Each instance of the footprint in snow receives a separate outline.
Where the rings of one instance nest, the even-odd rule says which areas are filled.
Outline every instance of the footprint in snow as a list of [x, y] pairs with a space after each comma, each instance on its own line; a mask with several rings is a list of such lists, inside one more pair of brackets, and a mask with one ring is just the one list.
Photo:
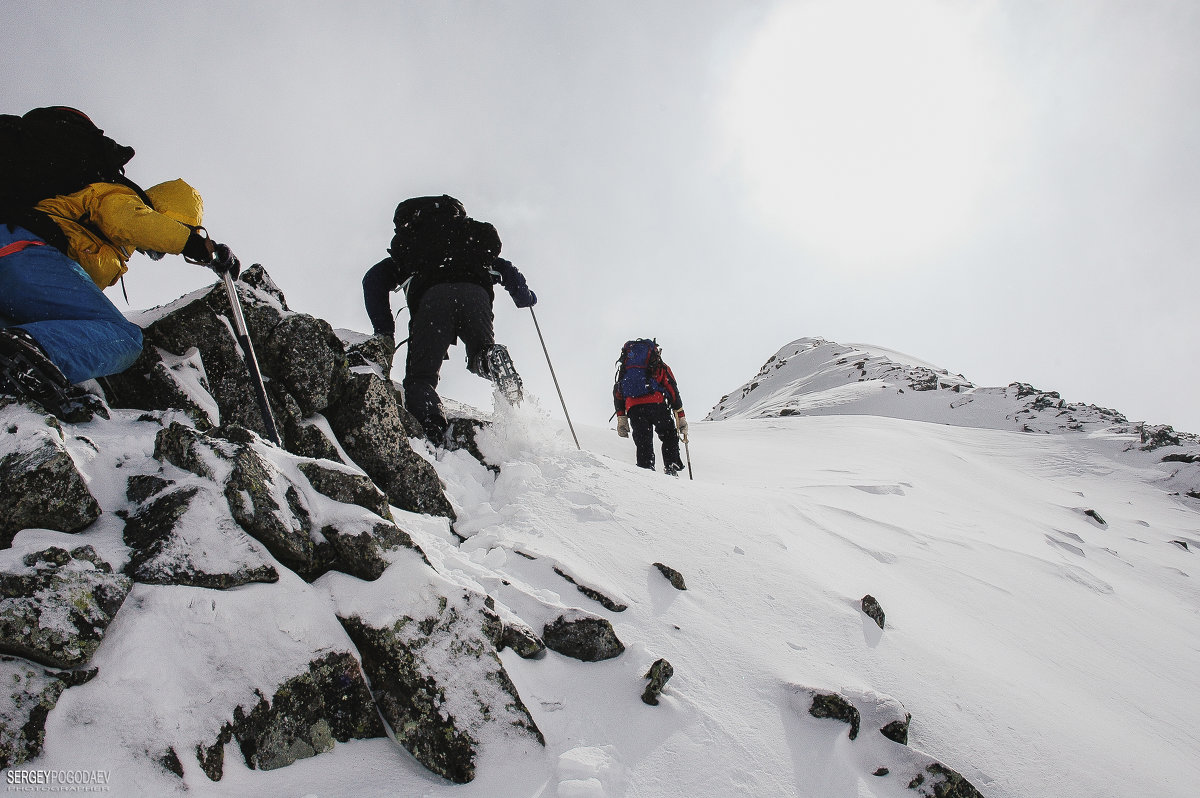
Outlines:
[[559, 756], [557, 771], [558, 778], [557, 793], [558, 798], [618, 798], [624, 794], [624, 768], [618, 759], [615, 747], [610, 745], [599, 747], [582, 747], [569, 750]]
[[560, 493], [559, 495], [562, 500], [566, 501], [578, 506], [598, 506], [611, 511], [615, 508], [592, 494], [582, 491], [568, 490]]

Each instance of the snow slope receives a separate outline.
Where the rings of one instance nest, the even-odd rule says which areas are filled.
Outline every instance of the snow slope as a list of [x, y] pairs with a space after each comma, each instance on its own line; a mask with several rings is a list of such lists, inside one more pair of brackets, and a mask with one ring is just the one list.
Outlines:
[[[916, 796], [907, 783], [932, 758], [958, 771], [987, 797], [1193, 796], [1200, 779], [1200, 696], [1194, 684], [1200, 641], [1200, 595], [1195, 578], [1200, 516], [1156, 483], [1158, 471], [1112, 459], [1086, 435], [1043, 435], [864, 414], [738, 418], [691, 424], [692, 481], [634, 468], [632, 444], [605, 429], [577, 427], [584, 450], [577, 452], [566, 429], [532, 401], [519, 410], [500, 405], [479, 443], [499, 475], [462, 452], [428, 452], [460, 517], [453, 534], [441, 522], [397, 514], [437, 567], [456, 582], [476, 584], [533, 626], [549, 605], [575, 606], [609, 618], [628, 649], [617, 659], [586, 664], [554, 654], [528, 662], [505, 650], [502, 659], [547, 741], [546, 748], [486, 743], [475, 782], [455, 786], [430, 774], [390, 740], [356, 741], [273, 772], [250, 771], [234, 745], [226, 751], [224, 779], [214, 784], [192, 767], [185, 776], [188, 795], [665, 798], [788, 796], [839, 798]], [[94, 768], [115, 762], [114, 794], [122, 794], [124, 716], [115, 711], [95, 728], [61, 738], [90, 746], [85, 759]], [[287, 616], [258, 618], [248, 629], [226, 628], [224, 636], [257, 635], [273, 625], [294, 635], [340, 636], [337, 629], [308, 630], [297, 615], [306, 603], [330, 601], [322, 585], [296, 582]], [[863, 711], [863, 732], [852, 742], [847, 725], [807, 713], [812, 692], [840, 692]], [[81, 748], [53, 742], [71, 716], [50, 714], [45, 753], [22, 769], [80, 767]], [[202, 663], [213, 636], [169, 635], [169, 616], [163, 622], [166, 664]], [[99, 440], [131, 470], [148, 456], [130, 419], [123, 453], [118, 431], [74, 430]], [[645, 672], [660, 657], [676, 670], [657, 707], [640, 701]], [[908, 748], [878, 735], [879, 720], [912, 713]], [[144, 685], [132, 678], [112, 685], [112, 707], [136, 706]], [[629, 607], [615, 613], [583, 595], [555, 569]], [[869, 592], [888, 614], [882, 631], [858, 609]], [[659, 561], [683, 573], [688, 590], [678, 592], [652, 565]], [[179, 587], [179, 626], [194, 610]], [[116, 555], [111, 529], [94, 533]], [[96, 657], [104, 670], [106, 639]]]

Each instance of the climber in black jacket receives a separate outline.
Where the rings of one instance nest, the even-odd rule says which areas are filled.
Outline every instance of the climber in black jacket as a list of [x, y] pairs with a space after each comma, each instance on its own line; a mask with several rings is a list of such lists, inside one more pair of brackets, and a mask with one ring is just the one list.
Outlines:
[[512, 370], [506, 348], [495, 343], [493, 323], [494, 284], [501, 283], [518, 308], [532, 307], [538, 299], [518, 270], [508, 261], [498, 256], [502, 245], [493, 225], [467, 217], [461, 203], [450, 196], [409, 198], [398, 205], [394, 216], [395, 232], [387, 257], [369, 269], [363, 279], [364, 301], [376, 337], [382, 338], [385, 351], [395, 352], [395, 325], [388, 294], [402, 288], [410, 311], [408, 348], [403, 386], [405, 407], [421, 422], [430, 442], [442, 444], [448, 424], [436, 391], [442, 363], [457, 339], [465, 344], [468, 370], [499, 383], [505, 365]]

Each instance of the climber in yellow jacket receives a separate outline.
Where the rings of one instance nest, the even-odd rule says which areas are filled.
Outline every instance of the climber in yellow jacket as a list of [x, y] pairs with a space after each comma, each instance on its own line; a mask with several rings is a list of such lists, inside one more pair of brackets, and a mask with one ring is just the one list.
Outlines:
[[101, 290], [114, 285], [128, 269], [127, 261], [136, 250], [161, 254], [190, 254], [193, 260], [210, 260], [212, 255], [213, 242], [196, 230], [202, 225], [203, 200], [196, 190], [180, 178], [151, 187], [145, 193], [153, 206], [148, 206], [133, 188], [123, 184], [94, 183], [72, 194], [52, 197], [39, 202], [34, 208], [50, 217], [65, 234], [68, 247], [66, 254], [80, 265]]
[[[142, 352], [141, 328], [126, 319], [102, 292], [121, 278], [134, 251], [141, 251], [156, 259], [169, 252], [237, 278], [239, 263], [227, 246], [213, 242], [202, 227], [203, 203], [199, 194], [181, 179], [163, 183], [143, 192], [124, 177], [122, 166], [134, 152], [105, 139], [122, 154], [111, 177], [85, 184], [75, 190], [38, 199], [23, 211], [8, 209], [8, 218], [0, 219], [0, 379], [0, 393], [35, 400], [48, 406], [71, 391], [72, 384], [126, 370]], [[37, 114], [40, 121], [70, 125], [73, 135], [81, 136], [80, 152], [86, 152], [86, 137], [103, 135], [85, 115], [75, 109], [55, 107], [32, 111], [23, 118]]]

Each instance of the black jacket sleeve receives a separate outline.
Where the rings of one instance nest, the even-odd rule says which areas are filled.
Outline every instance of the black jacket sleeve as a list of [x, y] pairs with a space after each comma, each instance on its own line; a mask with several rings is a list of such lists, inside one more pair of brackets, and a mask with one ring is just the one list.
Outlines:
[[537, 300], [536, 294], [528, 288], [526, 279], [511, 262], [503, 258], [496, 258], [492, 268], [499, 276], [499, 281], [513, 300], [516, 307], [521, 308], [530, 307], [536, 304]]
[[362, 281], [365, 307], [375, 334], [395, 336], [395, 321], [391, 310], [389, 294], [400, 286], [401, 282], [399, 272], [393, 260], [389, 257], [376, 264], [367, 271]]

